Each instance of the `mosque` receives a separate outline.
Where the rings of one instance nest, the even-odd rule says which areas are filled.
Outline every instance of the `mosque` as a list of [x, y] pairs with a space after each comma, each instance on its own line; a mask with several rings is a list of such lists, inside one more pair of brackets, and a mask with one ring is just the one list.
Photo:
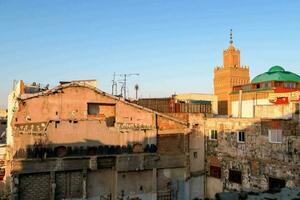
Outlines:
[[[234, 117], [245, 117], [249, 118], [258, 117], [266, 117], [262, 115], [260, 107], [268, 105], [286, 105], [287, 109], [281, 114], [286, 114], [299, 111], [300, 89], [300, 76], [297, 74], [286, 70], [280, 66], [272, 66], [268, 71], [258, 75], [250, 81], [249, 68], [248, 66], [241, 66], [240, 61], [240, 51], [234, 47], [233, 43], [232, 30], [230, 33], [230, 45], [223, 53], [223, 66], [217, 66], [214, 71], [214, 93], [218, 98], [218, 113], [221, 115], [226, 115]], [[274, 110], [274, 106], [269, 108]]]

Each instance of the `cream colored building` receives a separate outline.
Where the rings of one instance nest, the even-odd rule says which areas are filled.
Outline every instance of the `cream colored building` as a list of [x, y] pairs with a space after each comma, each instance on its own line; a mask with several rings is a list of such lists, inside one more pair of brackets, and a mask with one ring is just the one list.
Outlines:
[[6, 118], [7, 117], [7, 113], [6, 109], [0, 109], [0, 118]]
[[175, 100], [178, 101], [190, 102], [191, 101], [204, 101], [211, 102], [212, 109], [212, 113], [214, 114], [218, 114], [218, 97], [215, 95], [210, 94], [196, 93], [181, 93], [183, 94], [178, 94], [174, 95]]

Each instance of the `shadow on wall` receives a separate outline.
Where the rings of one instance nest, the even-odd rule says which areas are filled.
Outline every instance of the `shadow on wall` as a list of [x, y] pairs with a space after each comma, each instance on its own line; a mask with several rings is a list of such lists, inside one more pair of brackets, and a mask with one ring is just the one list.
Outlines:
[[[65, 144], [66, 143], [58, 144], [54, 144], [48, 143], [40, 140], [33, 145], [29, 145], [24, 149], [19, 149], [14, 155], [14, 159], [29, 159], [36, 158], [43, 159], [57, 157], [63, 157], [82, 156], [105, 155], [121, 154], [144, 153], [153, 153], [157, 152], [157, 146], [154, 144], [145, 144], [148, 142], [138, 143], [128, 144], [127, 146], [113, 145], [105, 145], [96, 140], [86, 140], [86, 142], [73, 143]], [[94, 144], [89, 146], [88, 144]]]

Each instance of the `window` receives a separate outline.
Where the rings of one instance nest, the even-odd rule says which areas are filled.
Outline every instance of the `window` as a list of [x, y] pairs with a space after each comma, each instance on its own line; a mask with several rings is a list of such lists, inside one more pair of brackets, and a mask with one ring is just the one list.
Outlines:
[[296, 107], [295, 110], [295, 114], [300, 114], [300, 103], [296, 103], [295, 106]]
[[244, 143], [245, 141], [245, 132], [243, 131], [238, 131], [237, 134], [237, 142]]
[[296, 88], [296, 83], [294, 82], [285, 82], [284, 85], [284, 87], [289, 88]]
[[282, 129], [269, 129], [268, 132], [269, 142], [272, 143], [282, 143]]
[[5, 169], [0, 169], [0, 180], [3, 181], [4, 179], [5, 173]]
[[262, 84], [261, 82], [261, 87], [264, 88], [270, 88], [271, 86], [271, 82], [263, 82]]
[[210, 140], [217, 140], [217, 130], [211, 130], [210, 133]]
[[279, 190], [284, 187], [285, 187], [286, 183], [285, 184], [285, 180], [274, 178], [269, 177], [269, 191], [274, 191], [274, 192]]
[[241, 171], [233, 170], [229, 170], [229, 181], [235, 183], [241, 184], [242, 182], [242, 175]]
[[210, 166], [210, 176], [213, 177], [217, 178], [221, 178], [221, 167], [214, 166]]
[[193, 152], [193, 154], [194, 158], [198, 158], [197, 152]]
[[88, 103], [88, 115], [98, 115], [99, 113], [99, 106], [101, 106], [97, 103]]
[[251, 90], [251, 85], [244, 85], [246, 86], [242, 86], [242, 90], [248, 91]]

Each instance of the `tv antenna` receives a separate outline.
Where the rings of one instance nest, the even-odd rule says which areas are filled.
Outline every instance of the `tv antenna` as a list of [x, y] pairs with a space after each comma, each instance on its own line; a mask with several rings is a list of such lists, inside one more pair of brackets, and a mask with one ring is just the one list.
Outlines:
[[114, 73], [113, 77], [112, 92], [113, 95], [117, 95], [117, 85], [116, 76], [120, 76], [123, 77], [122, 82], [119, 83], [122, 83], [121, 90], [121, 94], [124, 98], [125, 100], [127, 97], [127, 83], [128, 77], [133, 76], [138, 76], [141, 74], [137, 73], [130, 73], [118, 74]]

